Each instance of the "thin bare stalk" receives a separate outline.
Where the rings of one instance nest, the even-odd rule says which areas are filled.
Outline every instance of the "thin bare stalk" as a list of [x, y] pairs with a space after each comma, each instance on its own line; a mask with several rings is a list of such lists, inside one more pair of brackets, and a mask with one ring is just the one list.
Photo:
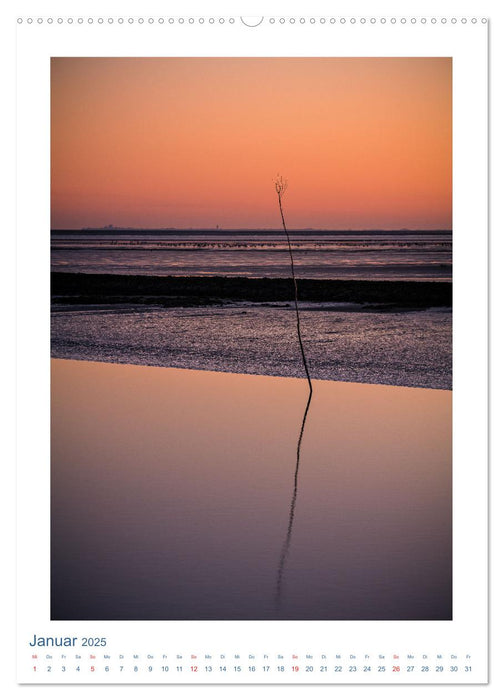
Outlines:
[[287, 181], [280, 176], [279, 175], [275, 181], [275, 189], [278, 197], [278, 201], [283, 228], [287, 239], [291, 265], [291, 272], [294, 288], [294, 296], [297, 324], [297, 333], [302, 356], [302, 359], [310, 390], [310, 395], [312, 392], [312, 383], [307, 363], [301, 334], [299, 310], [298, 305], [298, 290], [294, 267], [294, 263], [290, 238], [285, 222], [285, 219], [282, 204], [282, 199], [287, 187]]

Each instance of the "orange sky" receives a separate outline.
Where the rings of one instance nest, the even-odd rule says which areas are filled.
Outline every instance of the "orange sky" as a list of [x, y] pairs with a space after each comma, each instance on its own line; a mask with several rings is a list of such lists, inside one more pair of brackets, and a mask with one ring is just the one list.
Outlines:
[[153, 227], [281, 227], [272, 179], [280, 172], [290, 184], [284, 201], [287, 225], [291, 228], [451, 228], [451, 58], [53, 58], [52, 67], [52, 228], [98, 227], [103, 225]]

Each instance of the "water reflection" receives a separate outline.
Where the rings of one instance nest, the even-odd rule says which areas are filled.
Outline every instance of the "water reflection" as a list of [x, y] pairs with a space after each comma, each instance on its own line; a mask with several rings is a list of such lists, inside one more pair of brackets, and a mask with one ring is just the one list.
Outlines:
[[[52, 360], [51, 529], [51, 620], [402, 620], [451, 619], [451, 392], [314, 381], [314, 394], [306, 399], [306, 380], [59, 360]], [[299, 411], [306, 401], [303, 421]]]
[[287, 533], [282, 548], [278, 568], [276, 588], [276, 603], [278, 609], [281, 603], [282, 585], [285, 565], [289, 552], [292, 534], [298, 489], [298, 478], [300, 461], [301, 447], [304, 433], [305, 425], [312, 398], [313, 390], [310, 383], [309, 393], [301, 425], [297, 446], [296, 464], [294, 474], [294, 483], [293, 492], [290, 505]]

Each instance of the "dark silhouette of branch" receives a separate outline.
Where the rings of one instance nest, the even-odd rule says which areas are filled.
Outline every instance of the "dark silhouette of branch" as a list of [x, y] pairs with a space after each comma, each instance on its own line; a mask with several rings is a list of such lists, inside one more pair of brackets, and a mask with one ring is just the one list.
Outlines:
[[294, 288], [294, 296], [297, 324], [297, 333], [302, 356], [303, 363], [308, 382], [311, 396], [312, 390], [312, 386], [311, 379], [307, 363], [301, 334], [298, 301], [298, 290], [294, 267], [294, 263], [290, 238], [288, 231], [286, 227], [282, 203], [282, 199], [287, 189], [287, 182], [282, 176], [278, 175], [275, 181], [275, 189], [278, 197], [278, 201], [282, 222], [283, 228], [287, 238], [289, 252], [291, 265], [291, 272]]
[[276, 595], [276, 602], [278, 608], [281, 601], [282, 584], [285, 565], [289, 553], [292, 534], [298, 489], [298, 480], [301, 450], [302, 443], [306, 421], [313, 393], [312, 384], [304, 349], [301, 332], [298, 302], [298, 291], [295, 273], [293, 256], [290, 238], [286, 225], [282, 203], [282, 199], [287, 189], [287, 181], [282, 176], [278, 175], [275, 181], [275, 189], [278, 197], [278, 201], [283, 228], [287, 239], [291, 265], [291, 272], [294, 289], [294, 296], [296, 315], [298, 339], [305, 371], [309, 387], [309, 393], [301, 425], [297, 446], [297, 450], [293, 492], [290, 505], [287, 532], [281, 551], [277, 574]]

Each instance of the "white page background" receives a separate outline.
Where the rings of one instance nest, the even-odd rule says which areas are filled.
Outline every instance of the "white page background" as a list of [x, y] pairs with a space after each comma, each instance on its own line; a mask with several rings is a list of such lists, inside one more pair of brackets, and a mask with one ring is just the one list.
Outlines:
[[[184, 697], [193, 692], [203, 692], [213, 694], [217, 697], [217, 693], [230, 693], [243, 695], [249, 692], [263, 692], [262, 689], [250, 687], [232, 688], [221, 687], [217, 688], [194, 688], [188, 687], [166, 688], [152, 687], [143, 689], [131, 687], [111, 688], [87, 688], [83, 687], [61, 688], [56, 687], [50, 688], [37, 687], [39, 688], [17, 687], [16, 693], [36, 692], [40, 694], [51, 692], [51, 697], [56, 693], [64, 691], [66, 695], [81, 692], [102, 692], [106, 693], [121, 692], [121, 696], [127, 695], [133, 692], [139, 694], [143, 692], [165, 692], [176, 693], [176, 696]], [[216, 9], [211, 13], [209, 8], [222, 8], [225, 3], [206, 4], [204, 9], [201, 8], [202, 3], [193, 3], [189, 3], [177, 12], [176, 3], [143, 3], [141, 9], [134, 3], [120, 3], [120, 14], [140, 14], [144, 16], [162, 14], [181, 14], [185, 16], [192, 14], [219, 14]], [[380, 15], [395, 15], [400, 16], [412, 14], [421, 15], [428, 15], [430, 11], [438, 17], [443, 15], [442, 8], [446, 7], [445, 14], [449, 16], [448, 6], [455, 3], [436, 3], [434, 9], [427, 3], [422, 4], [421, 9], [418, 5], [413, 9], [413, 3], [408, 4], [407, 13], [405, 3], [384, 3], [379, 5]], [[372, 688], [352, 688], [346, 685], [345, 688], [315, 688], [312, 692], [338, 692], [351, 693], [370, 692], [386, 694], [398, 692], [411, 694], [418, 691], [435, 692], [439, 689], [422, 687], [412, 688], [395, 688], [391, 687], [381, 688], [376, 686]], [[13, 674], [14, 670], [12, 653], [14, 648], [13, 637], [13, 627], [9, 626], [5, 627], [9, 632], [8, 639], [3, 640], [6, 648], [1, 657], [1, 664], [3, 672], [3, 681], [6, 688], [14, 689]], [[50, 9], [54, 8], [54, 14], [60, 13], [64, 15], [70, 13], [69, 4], [48, 3], [42, 14], [42, 4], [20, 3], [16, 9], [17, 16], [21, 13], [27, 16], [35, 6], [34, 16], [51, 14]], [[72, 14], [79, 14], [76, 10], [80, 9], [84, 16], [113, 14], [117, 12], [118, 3], [96, 3], [88, 2], [83, 9], [75, 3], [72, 6]], [[327, 13], [329, 8], [334, 12], [336, 9], [331, 2], [328, 9], [328, 3], [312, 4], [308, 8], [301, 3], [292, 3], [288, 5], [290, 15], [301, 15], [310, 16]], [[484, 3], [480, 3], [477, 8], [471, 7], [469, 3], [458, 2], [456, 6], [456, 16], [463, 16], [466, 9], [468, 16], [483, 16], [487, 13], [494, 17], [490, 7], [485, 13]], [[362, 15], [369, 14], [376, 14], [377, 3], [353, 3], [349, 15], [354, 14]], [[497, 687], [495, 681], [490, 686], [477, 688], [460, 687], [456, 689], [446, 687], [438, 690], [445, 694], [456, 690], [458, 693], [477, 692], [492, 692]], [[289, 689], [277, 687], [270, 691], [276, 694], [289, 691], [289, 695], [310, 692], [307, 688], [295, 688], [291, 686]], [[13, 283], [11, 280], [9, 293], [4, 294], [5, 314], [11, 313], [9, 302], [12, 298]], [[3, 601], [8, 603], [11, 609], [14, 591], [13, 585], [8, 585]], [[12, 532], [12, 514], [7, 510], [5, 514], [11, 518], [3, 529], [5, 536]], [[274, 10], [271, 5], [268, 9], [267, 14], [281, 14], [282, 3], [275, 3]], [[475, 391], [477, 395], [481, 388], [481, 375], [476, 377], [476, 385], [467, 389]], [[237, 16], [237, 7], [234, 2], [226, 13], [224, 9], [220, 12]], [[12, 536], [6, 538], [6, 554], [12, 553]], [[346, 3], [339, 3], [337, 9], [339, 14], [347, 14], [345, 7]], [[12, 363], [13, 358], [12, 347], [7, 356], [7, 362]], [[12, 470], [7, 477], [7, 486], [12, 485]], [[494, 595], [493, 602], [493, 611], [498, 610], [498, 602]], [[457, 152], [455, 142], [455, 181], [457, 177], [457, 166], [456, 162]], [[43, 579], [43, 567], [47, 566], [41, 558], [41, 576]], [[499, 251], [494, 246], [492, 250], [492, 255], [495, 256]], [[253, 14], [257, 14], [260, 4], [254, 7]], [[12, 19], [8, 17], [4, 19], [4, 24], [8, 21], [12, 24]], [[8, 566], [12, 567], [12, 559], [7, 558]], [[285, 55], [285, 50], [279, 50], [279, 55]], [[455, 596], [455, 609], [457, 605], [457, 590]], [[497, 674], [497, 666], [494, 664], [494, 674]], [[454, 229], [457, 225], [455, 210]], [[10, 77], [8, 85], [12, 86], [12, 77]], [[59, 55], [71, 55], [71, 51]], [[44, 334], [43, 321], [40, 330]], [[464, 303], [471, 303], [471, 300], [467, 298]], [[355, 55], [364, 55], [361, 50]], [[9, 411], [12, 415], [12, 402]], [[455, 378], [457, 375], [457, 369], [455, 365]], [[497, 487], [496, 483], [493, 483], [493, 489]], [[442, 55], [447, 53], [441, 52], [436, 55]], [[474, 157], [478, 158], [478, 154], [474, 153]], [[13, 123], [12, 117], [10, 123], [11, 127]], [[394, 55], [390, 51], [387, 55]], [[241, 15], [246, 13], [240, 10]], [[372, 11], [368, 8], [372, 5]], [[245, 53], [252, 55], [250, 51]], [[12, 502], [12, 496], [8, 499]], [[476, 539], [480, 541], [480, 535]], [[12, 63], [12, 52], [10, 57]], [[417, 51], [415, 55], [420, 55]], [[497, 70], [496, 65], [493, 70]], [[10, 662], [6, 663], [10, 657]]]

